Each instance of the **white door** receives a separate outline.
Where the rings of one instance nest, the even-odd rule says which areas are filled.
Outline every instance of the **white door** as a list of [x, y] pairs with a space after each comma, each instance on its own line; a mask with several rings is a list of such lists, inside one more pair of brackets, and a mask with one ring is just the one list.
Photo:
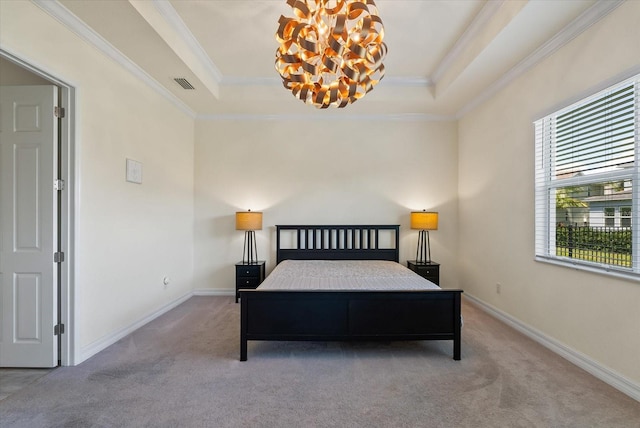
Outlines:
[[57, 265], [54, 261], [54, 253], [58, 247], [57, 191], [53, 188], [58, 169], [57, 152], [58, 120], [53, 116], [58, 97], [56, 86], [5, 86], [0, 88], [0, 282], [1, 288], [0, 367], [55, 367], [58, 363], [58, 341], [54, 331], [58, 316]]

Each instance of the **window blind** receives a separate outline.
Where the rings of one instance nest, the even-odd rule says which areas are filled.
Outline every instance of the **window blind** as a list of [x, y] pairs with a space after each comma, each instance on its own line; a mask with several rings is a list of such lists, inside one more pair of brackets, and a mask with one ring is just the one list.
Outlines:
[[581, 264], [602, 269], [606, 272], [617, 269], [640, 276], [640, 219], [639, 175], [640, 131], [640, 74], [544, 117], [534, 122], [535, 150], [535, 257], [572, 265]]
[[621, 167], [634, 161], [635, 132], [634, 121], [634, 85], [630, 84], [620, 89], [562, 113], [558, 114], [556, 118], [556, 134], [555, 145], [556, 160], [555, 167], [556, 177], [564, 177], [576, 174], [585, 174], [610, 170], [617, 167]]

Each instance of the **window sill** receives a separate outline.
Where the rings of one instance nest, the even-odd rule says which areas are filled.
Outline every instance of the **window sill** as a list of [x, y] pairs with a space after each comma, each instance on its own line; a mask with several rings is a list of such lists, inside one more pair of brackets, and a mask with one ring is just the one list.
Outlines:
[[640, 282], [640, 274], [633, 272], [630, 270], [622, 269], [607, 265], [599, 265], [585, 264], [574, 261], [566, 261], [559, 259], [540, 256], [535, 256], [535, 261], [546, 263], [567, 268], [589, 272], [616, 278], [629, 280], [637, 282]]

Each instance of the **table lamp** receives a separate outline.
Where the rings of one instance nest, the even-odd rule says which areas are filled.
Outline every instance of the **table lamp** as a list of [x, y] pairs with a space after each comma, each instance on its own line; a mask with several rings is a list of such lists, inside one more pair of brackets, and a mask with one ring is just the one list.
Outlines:
[[411, 212], [411, 216], [410, 221], [411, 225], [411, 229], [419, 230], [419, 235], [416, 256], [416, 263], [430, 263], [431, 261], [430, 253], [429, 230], [438, 230], [438, 212], [427, 212], [423, 210], [418, 212]]
[[255, 230], [262, 230], [262, 212], [253, 212], [249, 210], [242, 212], [236, 212], [236, 230], [245, 230], [245, 235], [243, 253], [243, 263], [251, 264], [257, 262], [257, 252], [255, 236]]

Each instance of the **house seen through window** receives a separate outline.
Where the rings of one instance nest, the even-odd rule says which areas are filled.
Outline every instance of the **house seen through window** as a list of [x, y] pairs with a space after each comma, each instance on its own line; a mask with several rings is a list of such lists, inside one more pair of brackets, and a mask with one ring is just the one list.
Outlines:
[[605, 272], [640, 275], [640, 235], [638, 231], [638, 207], [640, 202], [634, 192], [638, 185], [640, 117], [640, 74], [534, 122], [536, 150], [535, 182], [536, 258], [573, 266], [580, 265]]

